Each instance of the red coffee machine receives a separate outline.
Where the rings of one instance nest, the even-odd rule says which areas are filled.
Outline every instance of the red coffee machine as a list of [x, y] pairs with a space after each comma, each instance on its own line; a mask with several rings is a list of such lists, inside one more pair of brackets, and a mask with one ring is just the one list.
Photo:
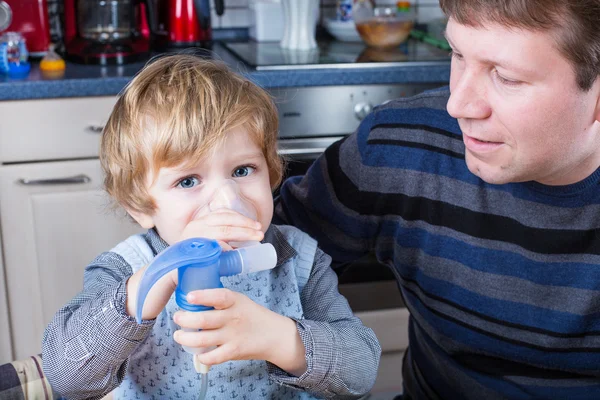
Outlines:
[[5, 31], [11, 31], [20, 33], [25, 39], [30, 55], [35, 56], [43, 56], [48, 50], [50, 42], [50, 34], [49, 29], [47, 4], [46, 0], [0, 0], [0, 34]]
[[113, 64], [121, 64], [140, 60], [145, 58], [149, 55], [150, 47], [150, 32], [147, 18], [153, 10], [151, 0], [64, 0], [65, 28], [65, 49], [67, 59], [75, 62], [106, 65]]
[[[153, 41], [156, 49], [163, 50], [172, 48], [193, 47], [209, 47], [212, 39], [210, 0], [148, 0], [154, 3], [156, 12], [150, 16], [153, 36]], [[215, 11], [218, 16], [223, 15], [224, 11], [224, 0], [214, 0]]]

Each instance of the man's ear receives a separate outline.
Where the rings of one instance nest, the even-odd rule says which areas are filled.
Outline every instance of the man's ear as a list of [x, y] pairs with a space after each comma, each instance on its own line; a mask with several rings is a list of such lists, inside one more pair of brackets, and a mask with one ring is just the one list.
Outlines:
[[132, 218], [136, 220], [136, 221], [142, 228], [146, 229], [150, 229], [154, 227], [154, 224], [152, 216], [138, 211], [135, 211], [127, 209], [127, 211]]

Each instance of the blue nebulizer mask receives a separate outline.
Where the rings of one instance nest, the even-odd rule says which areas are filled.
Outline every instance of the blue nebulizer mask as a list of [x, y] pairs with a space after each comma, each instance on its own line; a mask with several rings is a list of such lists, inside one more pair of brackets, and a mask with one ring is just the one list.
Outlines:
[[[239, 247], [231, 251], [223, 252], [217, 241], [204, 238], [191, 238], [174, 244], [158, 254], [146, 269], [138, 287], [136, 307], [136, 321], [141, 324], [142, 309], [147, 295], [154, 284], [163, 276], [174, 269], [178, 269], [178, 283], [175, 293], [175, 299], [178, 306], [183, 310], [193, 312], [201, 312], [213, 308], [189, 303], [186, 299], [187, 294], [196, 290], [218, 288], [222, 288], [221, 277], [243, 274], [272, 269], [276, 264], [277, 257], [273, 245], [269, 243], [251, 242], [231, 243], [233, 247]], [[209, 212], [224, 208], [229, 208], [255, 219], [256, 213], [250, 203], [240, 196], [236, 183], [232, 180], [228, 180], [215, 191], [208, 202], [202, 206], [199, 212]], [[202, 374], [201, 399], [205, 397], [208, 367], [198, 362], [196, 355], [210, 350], [213, 348], [192, 348], [183, 346], [184, 350], [193, 355], [196, 371]]]

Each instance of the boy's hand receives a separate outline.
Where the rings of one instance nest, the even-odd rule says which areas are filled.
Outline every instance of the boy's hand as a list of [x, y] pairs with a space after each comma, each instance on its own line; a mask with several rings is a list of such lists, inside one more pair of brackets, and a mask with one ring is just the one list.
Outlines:
[[264, 235], [261, 229], [261, 224], [235, 211], [227, 209], [220, 209], [205, 215], [200, 216], [189, 222], [181, 234], [180, 240], [184, 240], [189, 238], [200, 237], [212, 239], [222, 242], [228, 242], [233, 241], [237, 242], [250, 241], [259, 241], [263, 239]]
[[195, 291], [188, 294], [187, 299], [189, 303], [214, 307], [214, 310], [199, 312], [178, 311], [174, 316], [174, 321], [183, 328], [203, 329], [199, 332], [176, 331], [174, 338], [180, 344], [191, 347], [204, 347], [219, 346], [213, 350], [198, 356], [200, 363], [207, 365], [219, 364], [231, 360], [245, 360], [249, 359], [266, 360], [294, 375], [299, 376], [306, 371], [305, 349], [297, 330], [296, 324], [292, 319], [278, 314], [256, 303], [243, 294], [222, 288]]
[[[178, 282], [177, 270], [173, 270], [162, 277], [152, 286], [146, 297], [142, 312], [142, 320], [151, 320], [156, 318], [165, 307], [176, 287]], [[126, 311], [128, 315], [135, 318], [136, 311], [137, 297], [140, 282], [148, 266], [148, 264], [134, 274], [127, 280], [126, 287], [127, 294], [126, 301]]]

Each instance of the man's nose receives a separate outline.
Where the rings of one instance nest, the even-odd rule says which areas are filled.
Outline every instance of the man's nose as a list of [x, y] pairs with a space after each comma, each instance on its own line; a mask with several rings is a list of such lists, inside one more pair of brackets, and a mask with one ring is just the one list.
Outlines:
[[486, 89], [484, 80], [476, 74], [468, 71], [464, 71], [457, 77], [451, 77], [451, 86], [450, 84], [451, 94], [447, 106], [448, 113], [453, 117], [459, 119], [484, 119], [490, 116], [491, 110], [487, 97]]

